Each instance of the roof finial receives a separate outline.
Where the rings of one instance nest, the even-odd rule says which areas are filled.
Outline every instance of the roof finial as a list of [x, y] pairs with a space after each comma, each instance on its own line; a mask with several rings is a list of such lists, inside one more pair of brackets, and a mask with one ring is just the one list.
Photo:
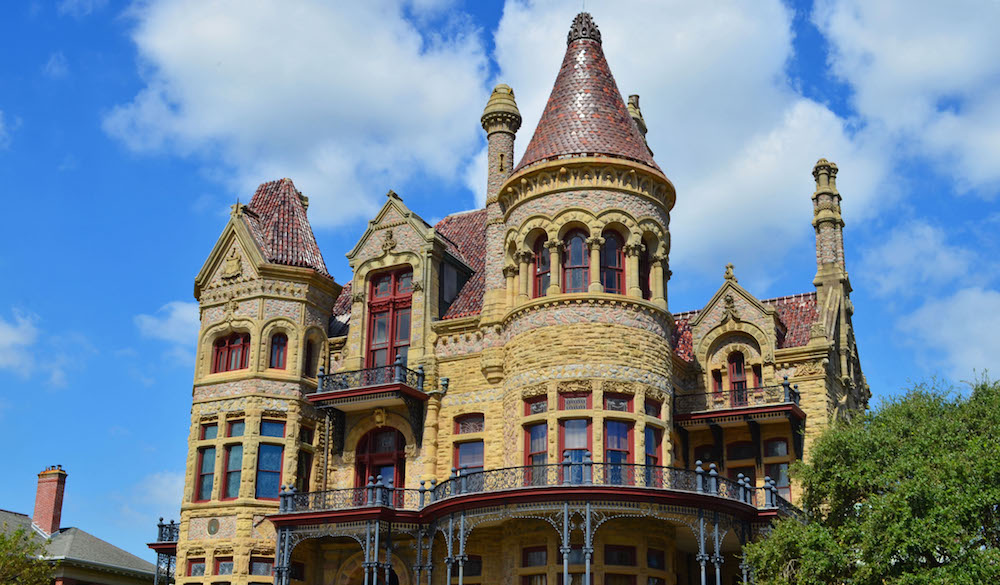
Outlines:
[[731, 263], [728, 263], [725, 270], [724, 277], [726, 280], [730, 280], [734, 282], [738, 282], [736, 278], [733, 271], [735, 266]]
[[581, 12], [575, 18], [568, 34], [567, 45], [576, 40], [585, 39], [589, 39], [601, 44], [601, 34], [596, 24], [594, 23], [590, 14], [586, 12]]

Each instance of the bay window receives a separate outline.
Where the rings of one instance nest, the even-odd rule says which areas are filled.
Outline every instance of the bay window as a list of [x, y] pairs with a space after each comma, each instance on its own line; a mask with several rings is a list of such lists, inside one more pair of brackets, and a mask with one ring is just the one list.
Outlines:
[[610, 230], [603, 233], [604, 242], [600, 250], [600, 258], [601, 282], [606, 293], [619, 294], [625, 294], [624, 246], [621, 236], [616, 232]]
[[589, 284], [589, 255], [586, 242], [587, 235], [581, 230], [576, 230], [569, 233], [566, 239], [563, 263], [563, 292], [570, 293], [587, 292]]

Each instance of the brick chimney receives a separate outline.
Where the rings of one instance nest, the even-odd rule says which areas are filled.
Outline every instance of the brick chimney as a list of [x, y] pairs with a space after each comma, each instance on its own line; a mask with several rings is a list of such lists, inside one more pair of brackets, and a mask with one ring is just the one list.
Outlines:
[[33, 523], [44, 532], [50, 535], [59, 530], [65, 485], [67, 474], [60, 465], [48, 467], [38, 474], [38, 480], [33, 518]]

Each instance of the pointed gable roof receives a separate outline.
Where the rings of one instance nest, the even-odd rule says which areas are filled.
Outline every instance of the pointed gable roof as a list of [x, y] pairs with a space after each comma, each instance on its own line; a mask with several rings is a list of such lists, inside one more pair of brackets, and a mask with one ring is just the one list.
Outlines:
[[315, 269], [325, 275], [329, 274], [306, 214], [308, 199], [296, 189], [291, 179], [286, 178], [261, 184], [256, 191], [249, 205], [245, 207], [243, 216], [266, 261], [277, 264]]
[[525, 153], [514, 172], [536, 163], [554, 159], [576, 156], [607, 156], [635, 161], [659, 170], [643, 137], [631, 116], [614, 79], [603, 53], [600, 33], [588, 12], [577, 14], [570, 31], [566, 53], [545, 109]]
[[467, 263], [475, 272], [464, 285], [442, 319], [450, 319], [475, 315], [481, 313], [485, 288], [486, 222], [487, 216], [485, 208], [476, 211], [458, 213], [447, 216], [435, 225], [435, 230], [445, 236], [456, 247], [452, 251]]

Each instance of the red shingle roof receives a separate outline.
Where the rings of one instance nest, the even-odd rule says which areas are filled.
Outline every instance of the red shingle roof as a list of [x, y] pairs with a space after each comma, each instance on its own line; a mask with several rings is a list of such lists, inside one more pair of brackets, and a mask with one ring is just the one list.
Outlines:
[[486, 240], [486, 209], [454, 214], [446, 217], [436, 224], [435, 230], [453, 242], [460, 258], [475, 272], [464, 285], [453, 303], [442, 318], [449, 319], [479, 314], [482, 309], [483, 297], [485, 286], [484, 274], [485, 270]]
[[332, 313], [333, 316], [349, 315], [351, 311], [352, 299], [351, 288], [352, 290], [352, 282], [347, 282], [343, 287], [333, 306]]
[[589, 156], [600, 155], [637, 161], [659, 170], [636, 124], [630, 115], [603, 53], [599, 32], [587, 13], [581, 13], [576, 19], [570, 32], [567, 51], [545, 109], [524, 155], [514, 171], [542, 161], [573, 156]]
[[265, 259], [269, 262], [290, 266], [312, 268], [325, 275], [329, 274], [306, 214], [306, 207], [304, 197], [295, 187], [291, 179], [287, 178], [260, 184], [249, 205], [245, 208], [243, 216]]

